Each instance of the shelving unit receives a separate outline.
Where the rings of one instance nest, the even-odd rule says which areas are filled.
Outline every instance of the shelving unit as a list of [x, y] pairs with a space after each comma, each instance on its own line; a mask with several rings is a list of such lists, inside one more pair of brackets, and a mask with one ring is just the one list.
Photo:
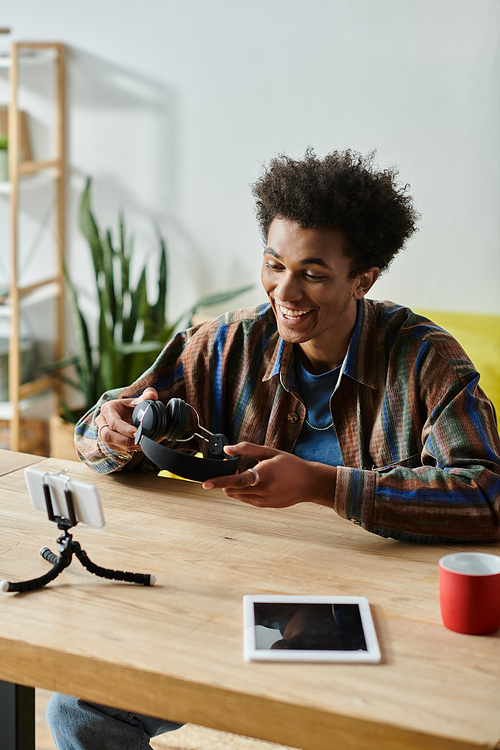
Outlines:
[[[64, 75], [64, 48], [62, 44], [53, 42], [15, 42], [11, 44], [10, 56], [0, 59], [0, 66], [8, 68], [10, 94], [8, 110], [9, 182], [0, 183], [0, 194], [5, 194], [10, 202], [10, 278], [8, 298], [0, 307], [0, 316], [10, 317], [9, 336], [9, 401], [0, 403], [0, 419], [9, 422], [9, 443], [11, 450], [32, 450], [37, 447], [21, 441], [22, 413], [34, 398], [50, 389], [55, 389], [59, 396], [60, 385], [55, 378], [48, 376], [39, 377], [29, 382], [22, 383], [21, 366], [20, 316], [23, 309], [43, 297], [54, 297], [56, 306], [54, 340], [54, 353], [56, 361], [63, 356], [63, 263], [65, 239], [64, 214], [65, 170], [65, 98]], [[25, 65], [32, 65], [47, 61], [47, 55], [52, 55], [55, 68], [55, 111], [54, 115], [55, 157], [51, 159], [23, 161], [19, 160], [19, 109], [18, 105], [20, 68]], [[55, 273], [50, 277], [24, 286], [20, 286], [19, 258], [20, 191], [44, 179], [55, 181], [54, 221], [55, 231], [54, 243]]]

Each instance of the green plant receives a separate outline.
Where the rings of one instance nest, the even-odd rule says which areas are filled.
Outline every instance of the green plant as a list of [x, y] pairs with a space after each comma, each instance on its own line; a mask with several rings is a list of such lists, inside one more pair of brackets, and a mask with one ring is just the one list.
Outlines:
[[[168, 269], [166, 244], [161, 234], [157, 232], [159, 260], [157, 293], [154, 303], [149, 303], [146, 286], [146, 269], [148, 258], [144, 262], [135, 288], [131, 283], [130, 273], [133, 256], [133, 238], [127, 239], [123, 214], [119, 218], [119, 239], [116, 248], [109, 228], [102, 235], [91, 208], [91, 179], [88, 178], [80, 206], [80, 228], [89, 245], [93, 263], [99, 309], [99, 319], [96, 345], [92, 346], [89, 326], [79, 306], [76, 289], [65, 268], [64, 273], [71, 321], [77, 352], [53, 364], [49, 370], [57, 373], [63, 382], [79, 391], [84, 397], [84, 406], [77, 411], [71, 410], [65, 401], [61, 402], [65, 419], [74, 422], [96, 403], [103, 392], [134, 382], [150, 365], [183, 321], [189, 321], [198, 308], [224, 303], [252, 288], [254, 285], [205, 296], [182, 313], [173, 323], [166, 320]], [[61, 371], [72, 365], [77, 378], [71, 377]]]
[[8, 148], [8, 136], [6, 133], [2, 133], [1, 135], [0, 133], [0, 150], [7, 150]]

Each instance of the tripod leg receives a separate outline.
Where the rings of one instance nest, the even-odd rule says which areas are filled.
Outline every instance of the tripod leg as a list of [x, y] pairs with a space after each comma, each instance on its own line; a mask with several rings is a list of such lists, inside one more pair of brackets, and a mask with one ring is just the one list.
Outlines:
[[133, 573], [129, 572], [117, 571], [98, 566], [91, 561], [84, 550], [80, 548], [76, 549], [74, 541], [73, 546], [73, 550], [76, 556], [84, 567], [92, 573], [98, 576], [113, 580], [130, 582], [146, 586], [154, 585], [156, 580], [154, 575]]
[[58, 560], [58, 556], [53, 553], [52, 553], [50, 549], [46, 547], [44, 547], [40, 549], [40, 554], [42, 557], [53, 565], [56, 564], [57, 560]]
[[53, 566], [51, 570], [45, 574], [37, 578], [17, 583], [6, 581], [5, 580], [0, 582], [0, 590], [7, 592], [25, 592], [41, 588], [57, 577], [68, 564], [64, 558], [57, 558], [57, 562]]

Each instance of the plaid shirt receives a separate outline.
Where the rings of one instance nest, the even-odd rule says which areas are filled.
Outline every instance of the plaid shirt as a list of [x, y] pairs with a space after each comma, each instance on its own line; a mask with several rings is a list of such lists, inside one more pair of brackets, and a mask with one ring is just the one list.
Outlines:
[[[479, 375], [461, 347], [450, 335], [426, 319], [390, 302], [360, 300], [356, 324], [330, 406], [345, 466], [338, 467], [334, 501], [335, 511], [342, 517], [384, 537], [418, 541], [496, 541], [500, 539], [500, 445], [493, 406], [478, 385]], [[233, 311], [217, 319], [180, 333], [165, 348], [151, 368], [133, 385], [104, 394], [97, 405], [82, 418], [75, 431], [78, 456], [99, 473], [121, 470], [159, 471], [141, 453], [121, 456], [109, 450], [98, 437], [95, 419], [104, 400], [140, 396], [146, 387], [155, 386], [163, 403], [176, 396], [184, 399], [197, 410], [202, 425], [226, 435], [231, 444], [244, 440], [292, 452], [306, 416], [295, 374], [293, 346], [280, 339], [272, 310], [267, 304], [256, 308]], [[242, 471], [254, 462], [242, 459]]]

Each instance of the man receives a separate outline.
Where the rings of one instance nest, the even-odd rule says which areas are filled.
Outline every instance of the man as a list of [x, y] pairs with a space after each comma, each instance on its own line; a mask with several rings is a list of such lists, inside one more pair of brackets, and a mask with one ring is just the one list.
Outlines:
[[[415, 230], [416, 214], [405, 188], [398, 187], [396, 170], [377, 170], [373, 159], [348, 151], [331, 153], [321, 160], [310, 150], [299, 162], [284, 156], [274, 159], [254, 187], [258, 218], [266, 244], [261, 277], [270, 305], [234, 312], [177, 335], [138, 382], [106, 394], [76, 427], [76, 448], [81, 459], [98, 471], [159, 471], [134, 444], [133, 408], [144, 399], [182, 398], [197, 410], [202, 424], [229, 437], [228, 455], [242, 457], [239, 474], [207, 480], [204, 489], [222, 488], [228, 496], [259, 507], [287, 507], [303, 501], [329, 506], [340, 516], [384, 537], [422, 542], [453, 541], [497, 541], [500, 537], [500, 445], [493, 407], [478, 385], [479, 375], [456, 340], [433, 323], [394, 303], [366, 300], [366, 294]], [[98, 727], [99, 738], [109, 737], [119, 713], [120, 748], [143, 748], [132, 736], [139, 724], [142, 739], [175, 726], [129, 714], [55, 695], [49, 708], [49, 719], [60, 750], [89, 750], [95, 746], [82, 740], [90, 725]], [[130, 741], [123, 739], [128, 726]]]
[[261, 279], [271, 304], [235, 312], [174, 337], [146, 375], [129, 387], [106, 394], [76, 428], [76, 447], [81, 458], [98, 471], [135, 470], [158, 471], [135, 446], [131, 415], [136, 402], [146, 398], [183, 398], [199, 412], [201, 424], [227, 435], [232, 445], [226, 453], [243, 456], [240, 474], [205, 482], [204, 488], [222, 488], [230, 496], [258, 506], [284, 507], [308, 500], [332, 507], [338, 514], [380, 535], [417, 541], [493, 541], [499, 538], [500, 475], [498, 435], [493, 408], [478, 385], [479, 375], [457, 342], [434, 324], [393, 303], [366, 301], [365, 295], [415, 229], [416, 215], [405, 189], [397, 188], [395, 170], [377, 171], [372, 160], [347, 151], [319, 159], [310, 151], [301, 162], [283, 156], [273, 160], [254, 188], [259, 222], [266, 242]]

